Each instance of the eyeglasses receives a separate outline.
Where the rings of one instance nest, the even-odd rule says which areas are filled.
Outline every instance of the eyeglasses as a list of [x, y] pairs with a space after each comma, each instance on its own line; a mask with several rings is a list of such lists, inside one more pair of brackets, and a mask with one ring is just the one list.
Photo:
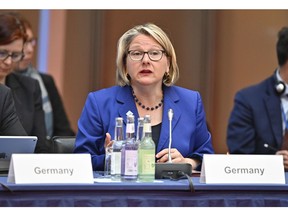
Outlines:
[[22, 52], [12, 52], [10, 53], [6, 50], [0, 50], [0, 60], [4, 61], [10, 57], [11, 57], [12, 62], [18, 62], [22, 60], [24, 56], [24, 53]]
[[30, 38], [32, 39], [28, 39], [26, 42], [26, 44], [32, 44], [30, 45], [35, 46], [37, 43], [37, 38]]
[[163, 50], [151, 50], [146, 52], [137, 50], [132, 50], [128, 51], [128, 53], [129, 57], [130, 55], [131, 60], [136, 61], [141, 61], [146, 53], [147, 53], [148, 56], [151, 61], [158, 61], [162, 59], [163, 53], [165, 53], [165, 51]]

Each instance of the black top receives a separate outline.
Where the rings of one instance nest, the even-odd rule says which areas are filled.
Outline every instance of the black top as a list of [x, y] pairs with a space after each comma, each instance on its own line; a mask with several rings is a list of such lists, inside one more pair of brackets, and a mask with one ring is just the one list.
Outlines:
[[152, 126], [152, 138], [155, 143], [155, 148], [156, 150], [158, 145], [161, 129], [161, 127], [162, 123], [157, 124], [159, 125]]

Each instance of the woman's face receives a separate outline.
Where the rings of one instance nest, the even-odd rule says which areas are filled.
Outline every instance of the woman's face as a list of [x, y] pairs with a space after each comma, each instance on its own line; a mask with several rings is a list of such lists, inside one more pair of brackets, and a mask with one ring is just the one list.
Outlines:
[[[169, 72], [170, 63], [164, 52], [161, 59], [157, 61], [153, 61], [149, 58], [148, 53], [145, 53], [142, 60], [132, 60], [130, 56], [132, 54], [128, 54], [127, 60], [127, 71], [131, 79], [131, 84], [138, 84], [146, 86], [151, 85], [162, 85], [162, 80], [165, 72]], [[129, 47], [129, 51], [138, 51], [142, 52], [157, 51], [162, 51], [163, 49], [159, 43], [152, 37], [140, 34], [133, 39]]]
[[[10, 54], [8, 55], [17, 55], [21, 53], [22, 53], [23, 47], [23, 39], [18, 39], [7, 45], [0, 45], [0, 52], [4, 53], [6, 52]], [[2, 80], [13, 71], [13, 68], [20, 62], [13, 62], [11, 56], [8, 56], [6, 59], [2, 60], [0, 60], [0, 80]]]
[[35, 44], [34, 37], [33, 33], [31, 29], [27, 28], [26, 31], [26, 33], [28, 37], [26, 42], [24, 46], [24, 52], [25, 56], [24, 57], [19, 63], [17, 66], [18, 68], [16, 69], [20, 70], [23, 70], [27, 68], [28, 68], [33, 59], [34, 53]]

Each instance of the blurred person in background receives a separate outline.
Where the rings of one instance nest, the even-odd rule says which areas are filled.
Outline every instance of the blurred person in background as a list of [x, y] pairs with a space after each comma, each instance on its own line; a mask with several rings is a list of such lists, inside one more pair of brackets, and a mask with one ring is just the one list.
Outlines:
[[35, 149], [35, 153], [47, 153], [51, 150], [49, 144], [46, 140], [46, 130], [44, 117], [44, 113], [42, 107], [42, 102], [40, 86], [37, 81], [29, 77], [24, 76], [20, 74], [13, 73], [13, 70], [17, 64], [21, 61], [24, 56], [23, 49], [27, 38], [24, 26], [21, 24], [20, 20], [8, 13], [2, 12], [4, 13], [0, 13], [0, 83], [4, 84], [11, 89], [17, 113], [23, 127], [28, 135], [38, 136], [37, 144]]
[[25, 27], [27, 38], [24, 48], [24, 58], [16, 66], [15, 71], [23, 75], [28, 76], [34, 79], [38, 80], [40, 85], [43, 105], [43, 109], [45, 114], [46, 134], [47, 141], [49, 140], [54, 136], [74, 136], [75, 133], [71, 127], [66, 113], [64, 107], [61, 97], [58, 91], [53, 78], [51, 75], [39, 72], [36, 68], [32, 66], [32, 62], [34, 55], [34, 50], [37, 44], [37, 40], [33, 33], [31, 23], [24, 17], [18, 13], [12, 12], [12, 14], [18, 18], [22, 22]]

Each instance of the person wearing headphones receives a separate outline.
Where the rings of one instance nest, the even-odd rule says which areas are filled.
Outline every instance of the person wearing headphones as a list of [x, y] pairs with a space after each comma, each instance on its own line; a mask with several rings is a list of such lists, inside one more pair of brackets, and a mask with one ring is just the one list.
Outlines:
[[288, 149], [284, 143], [285, 133], [288, 128], [288, 45], [288, 27], [283, 27], [278, 33], [278, 40], [276, 46], [278, 61], [278, 66], [273, 75], [258, 84], [244, 88], [237, 92], [234, 99], [234, 105], [228, 122], [227, 133], [227, 143], [229, 154], [272, 154], [283, 155], [283, 160], [285, 169], [288, 170]]

